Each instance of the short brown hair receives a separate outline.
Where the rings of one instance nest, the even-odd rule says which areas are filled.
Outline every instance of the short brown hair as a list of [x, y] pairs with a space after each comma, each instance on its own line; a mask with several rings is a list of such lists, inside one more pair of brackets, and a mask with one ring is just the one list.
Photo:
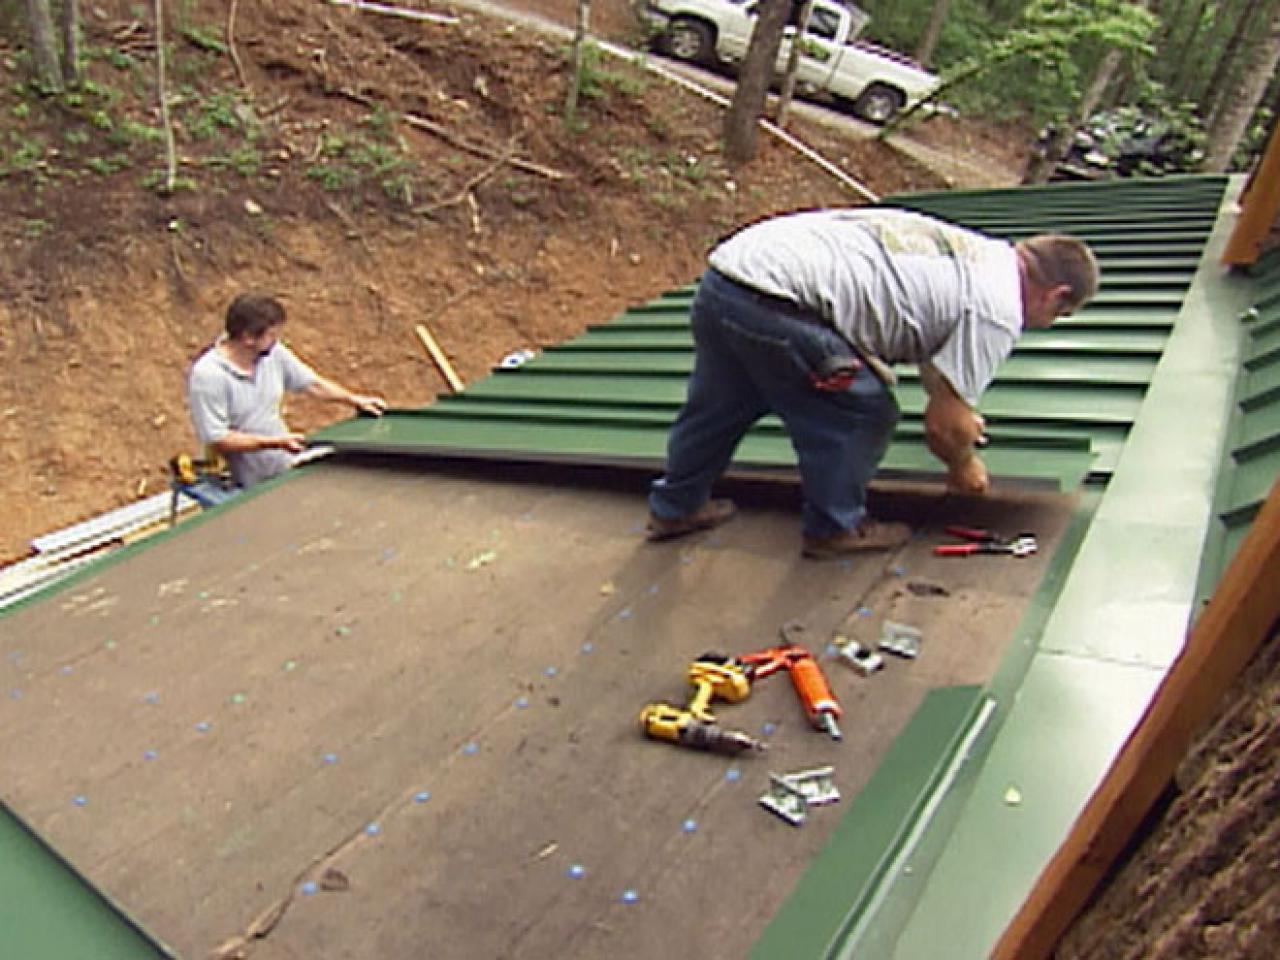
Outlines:
[[283, 324], [286, 317], [283, 305], [274, 297], [263, 293], [252, 292], [238, 295], [230, 304], [225, 317], [225, 330], [228, 338], [234, 340], [245, 334], [256, 337], [271, 328]]
[[1021, 241], [1018, 246], [1022, 249], [1031, 280], [1041, 286], [1067, 285], [1071, 292], [1070, 309], [1078, 309], [1096, 294], [1099, 282], [1099, 267], [1093, 253], [1084, 242], [1075, 237], [1062, 234], [1040, 234]]

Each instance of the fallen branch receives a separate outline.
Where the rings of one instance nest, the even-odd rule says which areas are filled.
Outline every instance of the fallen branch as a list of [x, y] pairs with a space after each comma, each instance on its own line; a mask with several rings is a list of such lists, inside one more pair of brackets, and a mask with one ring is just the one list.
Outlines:
[[328, 0], [333, 5], [348, 7], [360, 11], [399, 17], [448, 25], [459, 23], [458, 17], [430, 13], [423, 11], [404, 9], [364, 0]]
[[[411, 126], [434, 134], [452, 145], [487, 159], [497, 159], [500, 155], [490, 148], [464, 140], [437, 123], [415, 114], [407, 113], [402, 117]], [[568, 179], [569, 174], [512, 156], [507, 155], [502, 157], [503, 162], [515, 168], [554, 180]]]
[[[490, 177], [506, 163], [509, 158], [505, 156], [497, 156], [492, 163], [468, 180], [458, 192], [449, 199], [414, 208], [414, 213], [425, 216], [429, 216], [437, 210], [467, 202], [472, 206], [472, 219], [475, 232], [479, 234], [478, 219], [478, 213], [475, 208], [474, 189]], [[511, 149], [515, 148], [513, 142]]]

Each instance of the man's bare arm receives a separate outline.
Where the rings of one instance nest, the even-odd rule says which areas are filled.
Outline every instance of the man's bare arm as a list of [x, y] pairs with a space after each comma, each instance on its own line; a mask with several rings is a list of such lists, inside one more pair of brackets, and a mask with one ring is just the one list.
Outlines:
[[346, 403], [359, 411], [375, 416], [380, 416], [386, 409], [386, 401], [380, 396], [354, 393], [336, 382], [323, 377], [319, 377], [302, 391], [310, 396], [329, 401]]
[[928, 396], [925, 414], [926, 442], [931, 452], [948, 467], [948, 484], [960, 492], [980, 494], [985, 493], [990, 485], [985, 465], [974, 449], [983, 435], [984, 421], [955, 390], [947, 379], [930, 364], [921, 364], [920, 369], [922, 383]]
[[221, 455], [251, 452], [274, 449], [279, 449], [294, 453], [301, 452], [305, 447], [305, 438], [303, 434], [292, 432], [276, 436], [247, 433], [231, 430], [209, 445]]

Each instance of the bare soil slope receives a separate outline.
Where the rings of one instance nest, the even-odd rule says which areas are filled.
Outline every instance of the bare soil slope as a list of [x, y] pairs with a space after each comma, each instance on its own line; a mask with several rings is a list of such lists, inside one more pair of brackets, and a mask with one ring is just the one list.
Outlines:
[[[421, 406], [446, 387], [413, 335], [414, 324], [427, 323], [466, 381], [481, 376], [508, 351], [554, 344], [698, 274], [707, 245], [739, 224], [779, 210], [860, 201], [829, 175], [767, 137], [750, 167], [730, 172], [720, 158], [720, 108], [625, 65], [595, 61], [576, 126], [560, 120], [567, 73], [563, 46], [520, 27], [463, 12], [454, 26], [374, 16], [303, 0], [251, 0], [238, 4], [232, 49], [224, 45], [228, 5], [210, 0], [172, 5], [168, 71], [179, 162], [177, 191], [164, 197], [155, 188], [164, 175], [153, 28], [120, 0], [85, 7], [89, 83], [61, 99], [24, 92], [25, 54], [15, 38], [0, 48], [6, 83], [0, 91], [0, 200], [7, 215], [0, 222], [0, 496], [0, 560], [22, 556], [29, 538], [164, 488], [168, 457], [193, 447], [183, 396], [184, 367], [216, 335], [227, 302], [248, 287], [277, 291], [290, 309], [289, 340], [315, 366], [348, 385], [383, 391], [395, 406]], [[800, 127], [797, 132], [878, 193], [934, 187], [941, 181], [889, 148]], [[289, 415], [304, 430], [347, 412], [299, 403]], [[630, 27], [625, 6], [599, 10], [598, 28], [617, 37]], [[403, 120], [410, 113], [433, 124], [434, 133]]]

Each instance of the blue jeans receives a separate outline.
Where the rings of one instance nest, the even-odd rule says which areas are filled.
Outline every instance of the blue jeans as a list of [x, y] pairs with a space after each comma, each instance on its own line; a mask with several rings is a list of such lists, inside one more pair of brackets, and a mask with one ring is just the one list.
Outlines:
[[809, 537], [825, 537], [857, 526], [865, 515], [866, 488], [887, 448], [899, 410], [892, 392], [864, 365], [846, 390], [833, 393], [813, 387], [809, 375], [825, 357], [853, 355], [848, 342], [832, 328], [708, 270], [703, 276], [690, 313], [696, 351], [685, 403], [669, 433], [665, 476], [652, 483], [648, 506], [657, 517], [674, 518], [694, 512], [709, 498], [712, 485], [726, 469], [740, 440], [749, 428], [768, 412], [776, 413], [784, 423], [797, 456], [804, 494], [803, 532]]

